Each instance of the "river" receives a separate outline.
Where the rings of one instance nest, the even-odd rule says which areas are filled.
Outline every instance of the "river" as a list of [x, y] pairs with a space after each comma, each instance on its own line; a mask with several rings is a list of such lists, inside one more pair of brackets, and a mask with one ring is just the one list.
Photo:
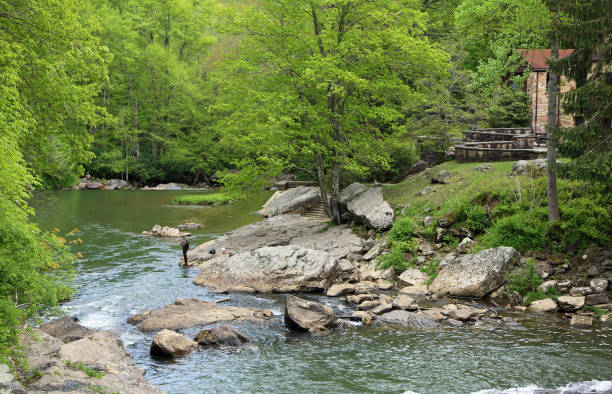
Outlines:
[[[238, 329], [253, 340], [252, 344], [236, 349], [203, 349], [175, 362], [155, 360], [147, 354], [154, 333], [141, 333], [125, 321], [136, 312], [168, 305], [178, 298], [195, 297], [207, 300], [223, 298], [191, 283], [198, 270], [181, 268], [177, 265], [181, 252], [175, 241], [142, 236], [141, 231], [150, 229], [155, 224], [174, 226], [186, 222], [199, 222], [205, 227], [194, 231], [191, 240], [192, 247], [235, 228], [260, 220], [254, 213], [271, 193], [260, 192], [249, 200], [222, 207], [186, 207], [169, 205], [173, 196], [187, 193], [178, 191], [75, 191], [37, 192], [32, 203], [37, 213], [35, 219], [44, 230], [58, 228], [63, 235], [76, 227], [83, 242], [73, 248], [85, 256], [77, 262], [77, 294], [64, 307], [68, 314], [77, 316], [86, 327], [117, 330], [137, 364], [146, 370], [146, 378], [169, 393], [230, 392], [369, 392], [466, 393], [484, 390], [523, 387], [556, 388], [572, 382], [605, 381], [591, 384], [612, 392], [612, 337], [612, 328], [597, 330], [578, 330], [569, 328], [566, 319], [515, 314], [520, 325], [486, 329], [470, 326], [424, 330], [415, 330], [392, 326], [374, 326], [369, 328], [353, 325], [326, 335], [313, 336], [289, 332], [282, 323], [282, 295], [230, 294], [231, 300], [223, 305], [253, 306], [271, 309], [277, 315], [267, 324], [234, 324]], [[350, 310], [341, 300], [315, 295], [317, 300], [344, 314]], [[195, 336], [198, 328], [183, 331], [188, 336]], [[577, 392], [581, 392], [587, 386], [581, 385]]]

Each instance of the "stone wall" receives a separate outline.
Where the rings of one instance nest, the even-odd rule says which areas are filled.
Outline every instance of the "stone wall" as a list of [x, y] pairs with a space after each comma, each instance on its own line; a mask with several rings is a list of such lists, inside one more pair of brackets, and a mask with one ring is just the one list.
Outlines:
[[[532, 111], [532, 121], [531, 125], [533, 130], [538, 133], [546, 133], [548, 118], [548, 96], [546, 84], [547, 82], [547, 71], [532, 71], [527, 81], [527, 91], [530, 98]], [[561, 126], [566, 127], [570, 127], [574, 126], [574, 120], [573, 116], [564, 114], [558, 110], [558, 115]], [[566, 80], [563, 76], [561, 82], [560, 92], [563, 93], [575, 88], [575, 82]]]

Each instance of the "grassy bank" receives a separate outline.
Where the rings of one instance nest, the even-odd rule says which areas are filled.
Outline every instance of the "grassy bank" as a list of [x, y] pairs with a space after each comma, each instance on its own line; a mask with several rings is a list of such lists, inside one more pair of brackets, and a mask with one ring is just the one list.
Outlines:
[[183, 195], [174, 197], [171, 204], [182, 205], [224, 205], [228, 204], [234, 200], [229, 194], [223, 193], [216, 193], [212, 194], [205, 194]]
[[[403, 261], [402, 255], [414, 252], [419, 237], [454, 248], [468, 234], [474, 241], [471, 251], [500, 246], [513, 246], [522, 253], [533, 251], [567, 254], [579, 252], [593, 245], [608, 245], [612, 243], [612, 198], [603, 185], [559, 179], [558, 185], [561, 220], [551, 224], [547, 220], [546, 176], [509, 176], [514, 162], [491, 163], [491, 171], [483, 172], [474, 169], [483, 164], [447, 162], [409, 178], [399, 184], [384, 186], [385, 199], [400, 213], [390, 233], [391, 253], [384, 265], [393, 265], [400, 269], [412, 266], [411, 261]], [[431, 179], [444, 170], [452, 173], [447, 184], [431, 184]], [[436, 224], [442, 217], [452, 224], [441, 231]], [[425, 225], [423, 219], [428, 216], [433, 218]]]

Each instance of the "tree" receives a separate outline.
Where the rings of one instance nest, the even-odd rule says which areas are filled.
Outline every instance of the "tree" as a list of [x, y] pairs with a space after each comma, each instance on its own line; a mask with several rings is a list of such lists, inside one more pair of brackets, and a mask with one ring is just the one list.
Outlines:
[[558, 148], [561, 155], [572, 160], [559, 168], [560, 173], [571, 178], [588, 180], [608, 185], [612, 184], [612, 133], [611, 128], [612, 100], [612, 6], [611, 0], [587, 0], [578, 2], [567, 0], [547, 0], [546, 3], [553, 12], [558, 8], [562, 17], [554, 22], [553, 28], [560, 38], [562, 47], [575, 49], [571, 55], [563, 59], [550, 62], [550, 70], [576, 82], [576, 88], [567, 92], [562, 95], [564, 112], [574, 115], [576, 122], [576, 127], [560, 128], [550, 130], [559, 140]]
[[[552, 131], [558, 128], [558, 120], [557, 116], [558, 110], [559, 78], [558, 74], [553, 70], [549, 70], [548, 75], [548, 83], [547, 87], [548, 93], [547, 128], [548, 132], [547, 145], [547, 160], [548, 164], [547, 171], [547, 194], [548, 216], [549, 222], [557, 221], [560, 217], [557, 186], [556, 161], [557, 157], [556, 145], [556, 137], [552, 135]], [[557, 33], [553, 31], [551, 45], [551, 62], [558, 60], [559, 54], [559, 41]], [[553, 23], [558, 23], [559, 13], [558, 9], [554, 11]]]
[[[257, 127], [273, 135], [281, 134], [288, 143], [289, 149], [312, 158], [327, 214], [336, 222], [341, 222], [338, 200], [343, 177], [350, 173], [367, 174], [372, 163], [388, 168], [389, 156], [383, 140], [405, 127], [405, 107], [423, 101], [427, 82], [446, 74], [448, 56], [426, 38], [425, 16], [420, 10], [420, 1], [382, 1], [315, 0], [309, 1], [263, 0], [230, 17], [230, 24], [235, 34], [240, 36], [239, 48], [226, 66], [231, 76], [234, 96], [242, 95], [249, 103], [239, 109], [253, 114], [242, 119], [257, 117]], [[242, 125], [247, 130], [255, 125], [251, 123]]]

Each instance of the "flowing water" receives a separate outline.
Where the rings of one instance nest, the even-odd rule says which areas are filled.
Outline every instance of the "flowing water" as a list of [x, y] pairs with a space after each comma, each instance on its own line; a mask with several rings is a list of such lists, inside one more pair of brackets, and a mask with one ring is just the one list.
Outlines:
[[[83, 242], [74, 248], [85, 256], [77, 264], [77, 293], [65, 307], [68, 313], [79, 317], [83, 325], [92, 328], [117, 330], [138, 365], [145, 369], [147, 378], [168, 393], [231, 392], [373, 392], [464, 393], [491, 389], [500, 390], [521, 387], [517, 392], [533, 392], [535, 387], [554, 388], [574, 382], [599, 381], [566, 388], [570, 392], [583, 392], [589, 387], [612, 391], [612, 328], [578, 330], [569, 328], [566, 319], [541, 317], [530, 315], [515, 315], [521, 325], [484, 329], [471, 326], [425, 330], [416, 330], [392, 326], [364, 327], [353, 325], [319, 337], [289, 332], [282, 323], [282, 295], [231, 294], [231, 300], [223, 305], [252, 306], [271, 309], [277, 315], [266, 324], [233, 324], [242, 332], [253, 339], [252, 344], [236, 349], [204, 349], [172, 362], [151, 359], [147, 350], [155, 333], [141, 333], [125, 322], [129, 316], [139, 311], [165, 306], [178, 298], [195, 297], [207, 300], [223, 298], [191, 283], [198, 271], [179, 267], [180, 247], [174, 241], [139, 235], [156, 224], [174, 226], [184, 222], [199, 222], [205, 227], [192, 233], [192, 247], [235, 228], [259, 220], [254, 213], [271, 193], [261, 192], [248, 201], [220, 207], [185, 207], [169, 205], [173, 196], [187, 193], [174, 191], [55, 191], [38, 193], [33, 200], [38, 223], [47, 230], [58, 228], [63, 235], [76, 227]], [[310, 295], [345, 315], [349, 310], [342, 300]], [[187, 336], [195, 336], [198, 328], [183, 331]]]

